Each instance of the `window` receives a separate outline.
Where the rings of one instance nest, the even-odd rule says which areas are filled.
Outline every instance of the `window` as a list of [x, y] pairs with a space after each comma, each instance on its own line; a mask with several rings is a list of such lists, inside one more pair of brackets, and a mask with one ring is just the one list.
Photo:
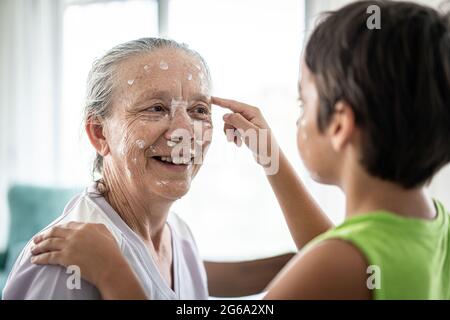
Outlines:
[[94, 154], [82, 128], [82, 116], [84, 102], [85, 86], [88, 73], [95, 58], [100, 56], [117, 44], [142, 37], [158, 37], [158, 11], [157, 2], [152, 0], [134, 0], [132, 1], [110, 1], [92, 2], [68, 5], [64, 12], [63, 21], [63, 83], [61, 121], [61, 133], [59, 141], [60, 165], [61, 163], [60, 179], [64, 184], [85, 185], [91, 181], [91, 168]]
[[[283, 149], [294, 162], [297, 168], [302, 168], [296, 149], [295, 134], [296, 130], [295, 121], [298, 116], [298, 109], [296, 105], [298, 69], [304, 30], [304, 13], [303, 2], [297, 0], [275, 1], [267, 0], [221, 1], [195, 0], [189, 1], [171, 0], [169, 4], [168, 25], [169, 36], [178, 41], [187, 43], [204, 56], [211, 70], [213, 80], [214, 94], [246, 102], [260, 107], [273, 128]], [[232, 259], [264, 256], [288, 250], [294, 247], [278, 205], [264, 174], [256, 165], [248, 150], [239, 150], [234, 145], [227, 143], [222, 131], [222, 109], [214, 108], [214, 138], [203, 167], [193, 182], [190, 193], [177, 202], [174, 209], [186, 219], [192, 228], [201, 251], [207, 258], [226, 257]]]

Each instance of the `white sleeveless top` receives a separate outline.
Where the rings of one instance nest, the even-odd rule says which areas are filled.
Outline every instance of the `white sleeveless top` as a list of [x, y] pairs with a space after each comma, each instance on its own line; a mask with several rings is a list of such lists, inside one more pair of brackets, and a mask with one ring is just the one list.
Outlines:
[[[68, 203], [63, 214], [45, 229], [72, 221], [98, 223], [104, 224], [114, 236], [124, 256], [134, 271], [147, 296], [154, 300], [171, 299], [208, 299], [208, 294], [206, 274], [202, 260], [199, 255], [195, 242], [189, 228], [183, 220], [174, 213], [170, 212], [167, 223], [171, 230], [173, 257], [173, 276], [174, 290], [172, 290], [164, 280], [147, 248], [141, 238], [135, 233], [128, 226], [102, 196], [98, 195], [96, 188], [91, 186]], [[35, 265], [30, 262], [32, 241], [30, 241], [23, 250], [12, 269], [3, 292], [3, 299], [101, 299], [100, 294], [96, 287], [82, 279], [80, 289], [72, 288], [68, 283], [72, 283], [69, 278], [73, 273], [66, 273], [66, 268], [60, 266], [44, 265], [45, 266]]]

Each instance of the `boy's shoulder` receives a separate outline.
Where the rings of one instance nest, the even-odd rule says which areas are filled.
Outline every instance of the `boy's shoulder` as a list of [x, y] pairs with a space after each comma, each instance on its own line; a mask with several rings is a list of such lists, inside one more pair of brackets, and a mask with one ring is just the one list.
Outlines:
[[301, 251], [292, 261], [280, 277], [271, 285], [266, 299], [371, 299], [371, 294], [366, 285], [367, 275], [366, 271], [368, 266], [365, 258], [358, 249], [348, 242], [337, 239], [328, 239]]

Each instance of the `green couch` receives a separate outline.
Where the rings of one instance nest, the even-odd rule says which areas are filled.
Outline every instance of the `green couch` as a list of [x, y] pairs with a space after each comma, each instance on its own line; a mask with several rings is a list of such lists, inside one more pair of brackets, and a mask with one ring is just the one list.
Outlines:
[[9, 234], [7, 245], [5, 252], [0, 253], [0, 296], [7, 279], [9, 273], [15, 261], [25, 245], [31, 238], [35, 234], [45, 227], [62, 213], [65, 206], [73, 196], [81, 191], [81, 189], [69, 188], [61, 188], [45, 187], [25, 185], [14, 185], [9, 188], [8, 193], [8, 204], [10, 217]]

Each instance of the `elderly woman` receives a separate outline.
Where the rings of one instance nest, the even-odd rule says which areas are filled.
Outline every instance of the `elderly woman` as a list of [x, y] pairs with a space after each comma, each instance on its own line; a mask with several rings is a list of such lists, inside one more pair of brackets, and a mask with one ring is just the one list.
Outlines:
[[[92, 261], [99, 266], [97, 275], [102, 275], [109, 267], [120, 272], [127, 270], [134, 273], [146, 296], [152, 299], [205, 299], [209, 296], [206, 271], [188, 226], [170, 210], [173, 203], [188, 192], [192, 180], [198, 172], [204, 155], [210, 143], [212, 126], [211, 118], [210, 77], [207, 65], [200, 55], [186, 46], [173, 41], [153, 38], [144, 38], [116, 46], [95, 62], [88, 78], [87, 101], [85, 112], [85, 130], [97, 154], [94, 168], [102, 177], [84, 192], [73, 199], [66, 207], [63, 215], [44, 230], [52, 230], [54, 236], [65, 228], [76, 228], [78, 222], [96, 223], [97, 233], [113, 237], [127, 263], [120, 265], [99, 261]], [[32, 263], [31, 241], [15, 263], [3, 293], [3, 299], [96, 299], [102, 297], [97, 287], [85, 279], [78, 286], [73, 277], [77, 275], [77, 269], [66, 269], [60, 266], [38, 265]], [[253, 262], [232, 264], [208, 263], [207, 268], [211, 293], [221, 295], [238, 295], [251, 294], [261, 290], [291, 256], [287, 256]], [[123, 283], [124, 293], [130, 283]]]

